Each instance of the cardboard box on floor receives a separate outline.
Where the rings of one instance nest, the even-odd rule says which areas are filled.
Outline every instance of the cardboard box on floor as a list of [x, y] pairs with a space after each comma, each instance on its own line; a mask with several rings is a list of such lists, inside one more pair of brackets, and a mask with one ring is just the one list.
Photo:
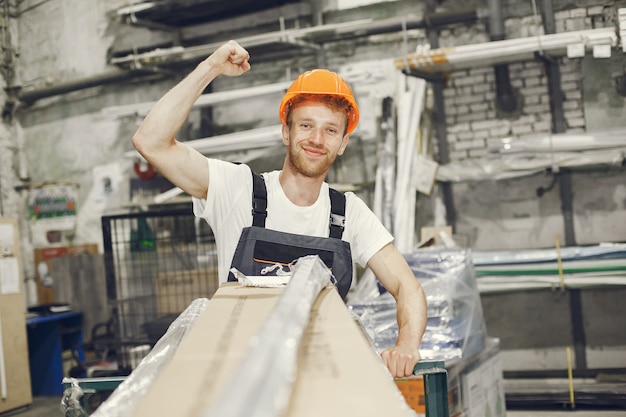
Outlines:
[[[297, 377], [294, 384], [288, 409], [284, 415], [294, 417], [356, 415], [361, 416], [411, 416], [411, 412], [380, 358], [348, 311], [335, 289], [324, 288], [313, 305], [308, 326], [305, 330], [299, 352]], [[174, 415], [182, 417], [198, 417], [217, 398], [241, 360], [246, 355], [250, 340], [257, 332], [277, 302], [282, 289], [244, 287], [233, 282], [222, 285], [179, 346], [173, 358], [160, 373], [136, 408], [133, 417], [152, 417], [156, 415]]]

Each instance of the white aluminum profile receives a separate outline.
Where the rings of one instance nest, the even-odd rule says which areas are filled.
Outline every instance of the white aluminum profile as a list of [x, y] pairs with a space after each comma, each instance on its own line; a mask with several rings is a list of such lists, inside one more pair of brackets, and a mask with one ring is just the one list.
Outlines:
[[396, 181], [394, 192], [393, 216], [395, 244], [401, 252], [407, 253], [414, 249], [415, 235], [414, 230], [415, 222], [416, 187], [413, 178], [417, 154], [417, 145], [416, 140], [420, 125], [421, 117], [423, 110], [427, 84], [425, 80], [407, 76], [402, 76], [399, 81], [403, 84], [397, 91], [406, 91], [399, 96], [397, 110], [398, 124], [396, 164], [397, 168]]
[[602, 28], [596, 29], [536, 36], [451, 47], [434, 49], [423, 48], [402, 58], [398, 58], [394, 61], [397, 69], [414, 69], [424, 72], [435, 72], [455, 70], [477, 66], [486, 66], [523, 60], [533, 58], [535, 52], [546, 54], [559, 54], [566, 55], [568, 45], [575, 44], [584, 44], [586, 49], [590, 50], [597, 46], [604, 45], [614, 47], [618, 46], [618, 37], [615, 28]]
[[[215, 92], [201, 95], [194, 104], [193, 108], [207, 107], [212, 105], [275, 93], [282, 92], [288, 88], [292, 81], [286, 81], [277, 83], [252, 87], [248, 87], [240, 89]], [[129, 116], [145, 116], [150, 110], [156, 102], [144, 102], [104, 108], [101, 113], [104, 117], [117, 118]]]
[[4, 359], [3, 345], [2, 328], [2, 318], [0, 315], [0, 399], [6, 400], [7, 396], [7, 384], [6, 369]]
[[268, 147], [278, 145], [282, 143], [282, 125], [273, 125], [265, 127], [213, 137], [193, 140], [193, 141], [186, 142], [203, 154], [217, 153]]
[[131, 15], [135, 13], [143, 11], [148, 10], [155, 7], [158, 4], [154, 2], [145, 2], [141, 3], [137, 2], [138, 3], [127, 6], [121, 8], [117, 10], [116, 14], [119, 16]]
[[[211, 137], [186, 141], [185, 143], [205, 155], [248, 150], [260, 148], [265, 148], [282, 144], [282, 125], [272, 125], [270, 126]], [[124, 157], [133, 159], [137, 158], [144, 159], [137, 151], [129, 151], [124, 154]]]

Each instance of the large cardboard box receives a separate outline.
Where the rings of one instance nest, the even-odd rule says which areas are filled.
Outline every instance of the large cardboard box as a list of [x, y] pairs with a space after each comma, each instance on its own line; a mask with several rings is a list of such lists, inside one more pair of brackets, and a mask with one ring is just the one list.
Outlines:
[[24, 288], [20, 260], [20, 242], [16, 219], [0, 218], [0, 393], [0, 414], [32, 403], [32, 398], [29, 360], [24, 297]]
[[448, 383], [450, 399], [450, 415], [468, 417], [506, 417], [506, 409], [504, 383], [500, 353], [500, 343], [498, 338], [487, 338], [486, 345], [482, 351], [472, 357], [461, 360], [445, 366], [448, 372]]
[[[396, 386], [393, 379], [334, 288], [324, 288], [313, 305], [309, 322], [302, 339], [298, 359], [298, 369], [285, 416], [301, 417], [316, 416], [384, 416], [388, 417], [413, 415]], [[134, 417], [152, 417], [156, 415], [174, 415], [182, 417], [199, 417], [221, 394], [229, 379], [247, 353], [250, 341], [270, 314], [281, 293], [282, 289], [243, 287], [236, 283], [226, 283], [221, 286], [178, 347], [172, 360], [165, 366], [135, 409]]]
[[218, 287], [218, 273], [216, 268], [209, 269], [199, 269], [158, 273], [156, 280], [156, 292], [157, 310], [160, 315], [171, 313], [180, 313], [195, 299], [200, 297], [211, 298]]
[[62, 278], [55, 275], [51, 262], [53, 259], [67, 256], [69, 257], [87, 254], [94, 255], [98, 253], [98, 244], [86, 244], [80, 245], [56, 247], [43, 247], [34, 249], [34, 259], [37, 278], [36, 280], [37, 286], [37, 300], [38, 304], [53, 304], [59, 301], [55, 292], [55, 286], [57, 279]]
[[395, 380], [395, 382], [407, 403], [419, 416], [425, 415], [426, 411], [426, 401], [423, 377], [419, 376], [412, 376], [407, 378], [399, 378]]
[[465, 370], [461, 376], [462, 395], [465, 412], [466, 417], [482, 417], [486, 416], [495, 417], [506, 417], [506, 410], [505, 393], [503, 376], [502, 363], [498, 347], [490, 349], [486, 349], [472, 365]]

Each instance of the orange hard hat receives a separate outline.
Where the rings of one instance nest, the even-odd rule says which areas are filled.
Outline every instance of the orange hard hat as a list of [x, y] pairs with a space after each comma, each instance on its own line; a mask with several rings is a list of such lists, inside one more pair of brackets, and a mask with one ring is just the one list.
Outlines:
[[346, 130], [346, 134], [350, 134], [355, 128], [359, 119], [359, 110], [355, 99], [351, 89], [348, 85], [337, 73], [324, 69], [314, 69], [303, 73], [291, 84], [283, 98], [279, 110], [279, 115], [282, 123], [286, 124], [289, 102], [296, 96], [302, 94], [309, 94], [332, 95], [344, 97], [353, 107], [348, 115], [348, 121]]

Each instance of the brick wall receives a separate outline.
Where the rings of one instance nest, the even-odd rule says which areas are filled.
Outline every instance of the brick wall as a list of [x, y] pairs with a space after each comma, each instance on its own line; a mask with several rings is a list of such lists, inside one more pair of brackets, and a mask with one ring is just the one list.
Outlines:
[[[488, 154], [490, 145], [501, 138], [549, 134], [551, 130], [551, 116], [547, 77], [542, 63], [537, 60], [513, 63], [509, 65], [511, 83], [515, 91], [520, 105], [518, 111], [513, 114], [504, 114], [498, 111], [496, 104], [496, 91], [493, 67], [479, 67], [450, 73], [444, 90], [447, 132], [451, 162], [472, 158], [479, 158]], [[585, 132], [584, 98], [582, 92], [581, 59], [563, 57], [559, 59], [561, 78], [561, 86], [564, 96], [564, 113], [566, 121], [566, 133]], [[555, 12], [555, 19], [558, 32], [571, 31], [606, 27], [614, 24], [614, 8], [605, 6], [594, 6]], [[532, 16], [507, 19], [505, 23], [508, 38], [528, 37], [543, 33], [541, 18]], [[442, 44], [451, 44], [450, 39], [468, 31], [456, 28], [442, 33]], [[474, 27], [475, 33], [474, 38], [485, 37], [484, 26]], [[456, 44], [463, 44], [466, 36], [462, 36]]]

